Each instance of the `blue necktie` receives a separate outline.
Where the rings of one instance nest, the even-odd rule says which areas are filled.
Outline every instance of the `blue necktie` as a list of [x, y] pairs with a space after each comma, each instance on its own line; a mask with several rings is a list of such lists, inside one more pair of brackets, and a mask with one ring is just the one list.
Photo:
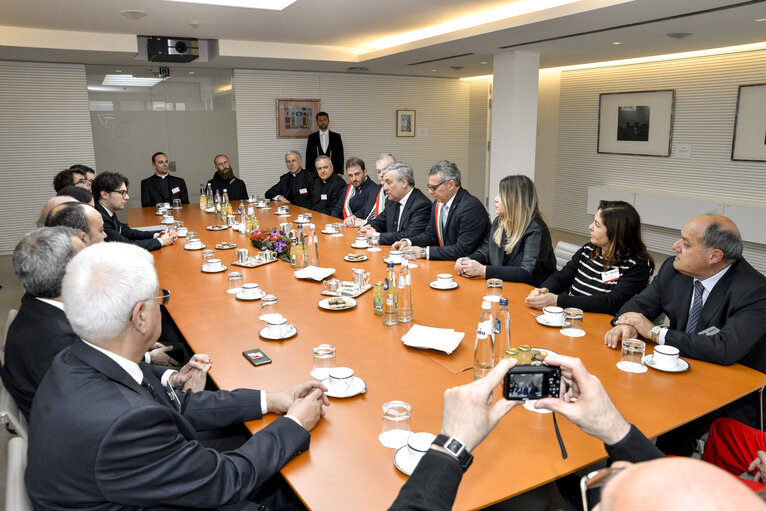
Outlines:
[[690, 333], [694, 333], [703, 307], [702, 297], [704, 291], [704, 287], [699, 280], [694, 280], [694, 296], [685, 332]]

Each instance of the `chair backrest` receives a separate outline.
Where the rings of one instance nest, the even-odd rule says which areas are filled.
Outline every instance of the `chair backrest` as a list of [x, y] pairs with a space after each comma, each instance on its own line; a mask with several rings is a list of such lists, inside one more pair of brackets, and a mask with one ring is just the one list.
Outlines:
[[34, 511], [33, 507], [25, 486], [24, 479], [24, 475], [27, 464], [27, 442], [26, 438], [18, 437], [12, 437], [8, 443], [5, 509], [17, 511]]
[[0, 424], [5, 424], [7, 429], [12, 430], [21, 437], [28, 438], [28, 423], [14, 399], [5, 387], [0, 387]]
[[557, 270], [561, 270], [571, 259], [580, 248], [581, 247], [570, 243], [559, 241], [554, 249], [554, 253], [556, 258], [556, 262]]
[[11, 309], [8, 311], [7, 320], [2, 333], [2, 337], [0, 340], [0, 364], [4, 364], [5, 343], [7, 339], [7, 334], [10, 326], [12, 322], [15, 318], [18, 312], [18, 309]]

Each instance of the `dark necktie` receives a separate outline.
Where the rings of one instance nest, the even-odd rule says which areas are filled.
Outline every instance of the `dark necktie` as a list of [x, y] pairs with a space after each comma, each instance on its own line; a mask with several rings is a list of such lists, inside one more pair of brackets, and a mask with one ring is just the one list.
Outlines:
[[702, 296], [703, 298], [704, 287], [699, 280], [694, 280], [694, 295], [691, 309], [689, 315], [689, 317], [685, 331], [688, 333], [694, 333], [703, 307]]
[[393, 216], [393, 232], [399, 232], [399, 214], [400, 208], [401, 206], [399, 202], [397, 201], [392, 212]]
[[[141, 383], [141, 386], [158, 402], [163, 405], [168, 406], [168, 402], [161, 397], [155, 389], [145, 376]], [[169, 386], [165, 390], [168, 398], [170, 402], [176, 410], [176, 411], [180, 411], [180, 402], [177, 397], [173, 389]]]

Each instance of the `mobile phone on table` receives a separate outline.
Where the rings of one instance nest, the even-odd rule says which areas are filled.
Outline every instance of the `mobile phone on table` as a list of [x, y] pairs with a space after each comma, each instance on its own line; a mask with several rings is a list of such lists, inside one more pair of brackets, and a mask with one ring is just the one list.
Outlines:
[[243, 352], [243, 356], [255, 366], [265, 365], [270, 363], [273, 361], [260, 349], [256, 348], [256, 349], [247, 350]]
[[503, 385], [503, 397], [508, 400], [524, 400], [554, 397], [558, 398], [560, 394], [561, 370], [558, 366], [536, 365], [516, 365], [508, 371], [504, 378]]

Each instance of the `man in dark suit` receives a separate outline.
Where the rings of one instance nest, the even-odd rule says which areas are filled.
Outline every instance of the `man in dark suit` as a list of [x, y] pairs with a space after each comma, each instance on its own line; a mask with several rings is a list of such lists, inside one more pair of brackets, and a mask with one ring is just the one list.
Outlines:
[[358, 218], [366, 218], [369, 212], [371, 205], [370, 198], [377, 195], [381, 185], [376, 184], [368, 177], [364, 161], [359, 158], [353, 157], [346, 162], [346, 170], [350, 181], [330, 214], [337, 218], [347, 219], [352, 215]]
[[322, 155], [326, 155], [330, 157], [335, 172], [341, 175], [343, 174], [344, 154], [342, 139], [340, 134], [329, 130], [329, 115], [325, 112], [320, 112], [316, 114], [316, 119], [319, 131], [312, 133], [308, 136], [306, 152], [307, 169], [314, 173], [316, 172], [315, 162], [317, 157]]
[[159, 152], [152, 155], [152, 165], [155, 170], [155, 174], [141, 181], [141, 199], [142, 207], [150, 207], [162, 202], [172, 203], [173, 199], [180, 199], [183, 204], [189, 204], [189, 200], [187, 188], [184, 179], [169, 175], [169, 161], [165, 153]]
[[389, 165], [396, 162], [394, 156], [389, 153], [382, 153], [376, 160], [375, 165], [378, 181], [380, 185], [378, 193], [374, 195], [370, 195], [364, 209], [369, 212], [366, 217], [358, 218], [352, 214], [344, 220], [343, 225], [350, 227], [360, 227], [365, 225], [382, 213], [385, 208], [387, 196], [383, 188], [383, 173], [385, 168]]
[[[674, 346], [680, 350], [680, 355], [724, 365], [739, 363], [766, 373], [766, 278], [742, 258], [742, 241], [736, 225], [728, 218], [716, 214], [693, 218], [683, 227], [680, 239], [672, 246], [676, 257], [666, 261], [649, 287], [629, 301], [619, 310], [612, 329], [605, 335], [605, 344], [615, 349], [621, 340], [639, 335], [656, 343]], [[665, 443], [669, 438], [660, 437], [663, 450], [677, 454], [691, 454], [694, 439], [708, 430], [712, 420], [718, 416], [732, 417], [752, 427], [758, 427], [759, 397], [754, 393], [678, 430], [673, 436], [673, 448]], [[654, 326], [653, 321], [663, 313], [669, 318], [669, 326]]]
[[[267, 392], [244, 389], [229, 391], [176, 392], [166, 386], [155, 369], [141, 362], [143, 354], [156, 340], [160, 330], [159, 287], [151, 255], [133, 245], [104, 243], [86, 248], [71, 260], [63, 281], [62, 296], [66, 313], [73, 330], [81, 337], [57, 356], [39, 387], [31, 412], [26, 487], [37, 510], [85, 509], [92, 510], [122, 509], [215, 508], [225, 505], [237, 505], [236, 509], [263, 509], [287, 503], [276, 501], [277, 496], [263, 491], [273, 482], [272, 478], [291, 459], [309, 448], [309, 432], [317, 423], [327, 402], [320, 383], [311, 381], [281, 392]], [[286, 414], [246, 441], [240, 448], [222, 453], [201, 446], [196, 433], [259, 418], [266, 413]]]
[[106, 237], [104, 226], [103, 217], [93, 206], [79, 202], [67, 202], [52, 209], [45, 222], [45, 227], [54, 227], [59, 226], [68, 227], [79, 231], [79, 237], [85, 246], [104, 241]]
[[328, 156], [319, 156], [315, 163], [317, 174], [317, 178], [312, 181], [311, 186], [311, 205], [310, 209], [328, 215], [332, 213], [334, 207], [342, 197], [343, 192], [346, 187], [346, 183], [342, 177], [338, 174], [333, 172], [333, 164]]
[[285, 156], [288, 172], [279, 177], [279, 181], [264, 194], [267, 199], [274, 199], [301, 207], [307, 208], [311, 208], [312, 204], [311, 195], [311, 185], [316, 176], [309, 171], [302, 168], [303, 163], [299, 151], [289, 151]]
[[175, 229], [168, 229], [159, 233], [154, 233], [133, 229], [126, 224], [120, 222], [116, 215], [116, 211], [124, 209], [128, 196], [128, 187], [129, 183], [128, 178], [118, 173], [110, 172], [104, 172], [96, 177], [93, 183], [93, 194], [97, 201], [96, 208], [102, 216], [107, 242], [117, 241], [135, 244], [149, 251], [157, 250], [167, 245], [174, 244], [177, 236]]
[[403, 250], [409, 247], [408, 251], [413, 251], [417, 257], [438, 260], [454, 260], [472, 253], [480, 246], [490, 231], [489, 217], [482, 203], [461, 187], [461, 173], [454, 163], [442, 160], [438, 162], [428, 171], [428, 185], [429, 193], [436, 198], [431, 211], [430, 219], [424, 232], [410, 238], [403, 238], [392, 245], [393, 250]]
[[414, 174], [410, 166], [402, 161], [387, 166], [382, 176], [383, 190], [387, 195], [386, 206], [382, 213], [365, 225], [358, 232], [366, 237], [376, 232], [380, 233], [380, 243], [384, 245], [390, 245], [403, 238], [409, 238], [424, 232], [430, 216], [431, 203], [425, 195], [415, 187]]

